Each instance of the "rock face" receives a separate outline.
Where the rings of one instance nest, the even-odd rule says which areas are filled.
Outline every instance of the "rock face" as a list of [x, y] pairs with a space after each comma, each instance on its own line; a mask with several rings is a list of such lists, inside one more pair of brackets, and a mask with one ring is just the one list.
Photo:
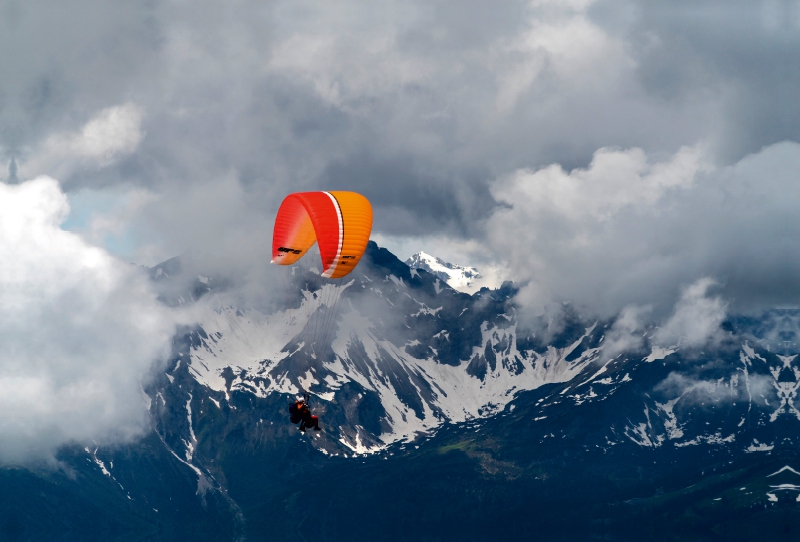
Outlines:
[[[140, 442], [112, 449], [76, 448], [62, 451], [63, 473], [0, 470], [0, 497], [8, 505], [0, 515], [0, 541], [6, 530], [22, 539], [51, 539], [62, 527], [89, 539], [140, 538], [192, 531], [197, 539], [405, 539], [473, 540], [523, 535], [543, 539], [595, 535], [621, 538], [633, 532], [719, 533], [744, 540], [765, 532], [791, 533], [800, 526], [794, 503], [800, 502], [800, 464], [798, 452], [800, 361], [797, 357], [800, 311], [776, 310], [757, 318], [733, 318], [725, 324], [725, 339], [703, 350], [651, 344], [647, 331], [641, 349], [605, 355], [605, 336], [614, 321], [585, 320], [567, 305], [557, 322], [543, 318], [525, 328], [515, 317], [513, 284], [467, 296], [430, 272], [410, 267], [372, 243], [358, 268], [343, 281], [325, 282], [312, 272], [291, 274], [280, 307], [264, 312], [204, 302], [226, 284], [216, 277], [183, 277], [179, 260], [171, 260], [151, 270], [166, 303], [194, 305], [199, 321], [178, 333], [169, 365], [146, 386], [154, 432]], [[288, 403], [305, 390], [325, 431], [303, 435], [288, 420]]]
[[471, 286], [482, 277], [476, 268], [460, 266], [446, 262], [437, 257], [428, 254], [424, 252], [420, 252], [410, 257], [405, 263], [412, 269], [424, 270], [432, 274], [456, 290], [463, 291]]

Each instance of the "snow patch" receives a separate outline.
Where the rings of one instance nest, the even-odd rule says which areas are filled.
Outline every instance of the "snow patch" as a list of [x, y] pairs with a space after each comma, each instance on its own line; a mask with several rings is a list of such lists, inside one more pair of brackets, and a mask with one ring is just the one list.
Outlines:
[[651, 352], [643, 361], [647, 362], [651, 362], [663, 359], [672, 354], [678, 350], [671, 348], [663, 348], [658, 346], [654, 346]]
[[[405, 263], [412, 269], [421, 269], [429, 272], [433, 274], [439, 279], [443, 280], [452, 288], [459, 291], [468, 291], [472, 285], [482, 277], [476, 268], [472, 267], [465, 267], [445, 262], [441, 259], [423, 252], [419, 252], [408, 259]], [[439, 291], [438, 281], [435, 285], [438, 295]]]
[[800, 472], [787, 465], [777, 471], [767, 476], [767, 477], [771, 477], [782, 473], [787, 471], [799, 476], [800, 476]]

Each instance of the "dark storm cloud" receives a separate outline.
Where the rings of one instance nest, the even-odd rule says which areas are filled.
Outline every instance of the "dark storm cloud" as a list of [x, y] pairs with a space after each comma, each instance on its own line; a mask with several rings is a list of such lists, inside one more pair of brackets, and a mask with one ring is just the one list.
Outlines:
[[[640, 145], [665, 114], [677, 125], [702, 122], [694, 104], [681, 112], [650, 104], [640, 91], [632, 103], [618, 95], [633, 75], [626, 63], [624, 48], [591, 23], [581, 5], [530, 5], [524, 2], [478, 3], [390, 3], [369, 8], [360, 3], [240, 3], [228, 6], [209, 4], [193, 9], [172, 2], [132, 4], [117, 8], [99, 3], [70, 3], [69, 9], [28, 2], [6, 4], [15, 15], [8, 22], [7, 43], [15, 53], [5, 67], [4, 92], [11, 135], [4, 140], [5, 152], [17, 154], [28, 176], [54, 171], [33, 171], [30, 165], [44, 141], [55, 133], [76, 132], [101, 109], [131, 102], [142, 109], [141, 133], [145, 134], [136, 151], [111, 165], [74, 167], [58, 176], [69, 192], [119, 185], [142, 186], [158, 194], [204, 190], [232, 173], [241, 183], [255, 213], [273, 214], [281, 195], [293, 190], [318, 189], [334, 182], [368, 192], [376, 203], [376, 229], [390, 234], [429, 232], [460, 237], [475, 235], [474, 223], [486, 217], [493, 204], [487, 188], [490, 180], [515, 168], [558, 161], [568, 166], [585, 164], [600, 145]], [[181, 209], [182, 202], [161, 197], [162, 205], [200, 220], [214, 209]], [[165, 257], [184, 248], [187, 240], [162, 234], [160, 254]], [[677, 129], [653, 142], [674, 151], [687, 137]]]
[[479, 234], [478, 224], [489, 215], [496, 205], [487, 185], [488, 171], [436, 171], [431, 169], [429, 164], [419, 164], [413, 155], [377, 161], [372, 157], [359, 155], [353, 157], [346, 163], [332, 163], [323, 176], [323, 184], [331, 187], [346, 186], [365, 195], [373, 205], [382, 209], [381, 215], [376, 223], [376, 230], [384, 234], [418, 236], [450, 230], [454, 234], [467, 236]]
[[[683, 146], [701, 143], [703, 158], [721, 167], [780, 139], [797, 139], [800, 112], [791, 94], [800, 71], [792, 69], [797, 42], [796, 3], [690, 3], [554, 0], [525, 2], [389, 2], [367, 6], [360, 2], [245, 2], [188, 6], [175, 2], [141, 2], [117, 6], [96, 2], [69, 2], [70, 6], [5, 2], [5, 44], [15, 53], [3, 59], [3, 115], [11, 135], [3, 139], [4, 153], [17, 156], [20, 180], [41, 173], [55, 174], [72, 197], [94, 202], [92, 193], [114, 194], [119, 203], [99, 209], [77, 229], [96, 242], [124, 237], [131, 246], [116, 252], [149, 265], [194, 246], [209, 254], [212, 262], [246, 270], [265, 257], [274, 212], [286, 192], [324, 188], [353, 189], [365, 193], [375, 204], [375, 231], [387, 237], [453, 239], [498, 262], [509, 255], [486, 249], [485, 234], [499, 208], [516, 203], [496, 198], [497, 183], [516, 172], [559, 163], [566, 171], [588, 165], [598, 148], [642, 149], [652, 162], [669, 161]], [[117, 138], [115, 145], [98, 146], [89, 125], [114, 113], [120, 113], [103, 130]], [[568, 236], [569, 226], [554, 219], [555, 237]], [[555, 277], [575, 273], [551, 260]], [[683, 240], [664, 232], [664, 246]]]
[[114, 5], [99, 1], [65, 2], [28, 2], [5, 0], [0, 5], [0, 49], [0, 71], [2, 78], [0, 85], [0, 141], [6, 153], [24, 154], [54, 131], [78, 127], [100, 109], [126, 101], [126, 95], [131, 84], [144, 77], [158, 62], [157, 50], [160, 37], [152, 9], [144, 1]]
[[[625, 37], [637, 62], [639, 79], [648, 92], [667, 101], [684, 101], [699, 93], [715, 92], [722, 101], [723, 116], [715, 132], [703, 136], [714, 141], [721, 159], [730, 162], [775, 142], [800, 139], [800, 105], [794, 97], [800, 82], [800, 59], [800, 2], [793, 0], [678, 2], [659, 1], [638, 2], [598, 2], [591, 10], [598, 22]], [[618, 27], [621, 13], [632, 14], [625, 28]]]

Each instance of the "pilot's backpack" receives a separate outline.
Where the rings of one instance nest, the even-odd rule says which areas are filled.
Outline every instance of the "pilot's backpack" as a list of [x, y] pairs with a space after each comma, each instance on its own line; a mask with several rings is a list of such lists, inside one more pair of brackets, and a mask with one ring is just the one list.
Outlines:
[[295, 424], [299, 423], [302, 419], [301, 413], [298, 407], [297, 403], [294, 403], [289, 406], [290, 420], [291, 423]]

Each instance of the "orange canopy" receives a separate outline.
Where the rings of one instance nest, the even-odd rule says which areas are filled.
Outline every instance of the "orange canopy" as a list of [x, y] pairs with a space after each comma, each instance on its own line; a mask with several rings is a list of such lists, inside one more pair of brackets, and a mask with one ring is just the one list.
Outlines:
[[322, 263], [322, 276], [328, 278], [341, 278], [351, 272], [360, 260], [368, 243], [372, 226], [372, 209], [368, 200], [360, 194], [346, 191], [295, 192], [286, 197], [279, 208], [274, 227], [271, 264], [291, 265], [301, 258], [316, 242], [318, 246]]

